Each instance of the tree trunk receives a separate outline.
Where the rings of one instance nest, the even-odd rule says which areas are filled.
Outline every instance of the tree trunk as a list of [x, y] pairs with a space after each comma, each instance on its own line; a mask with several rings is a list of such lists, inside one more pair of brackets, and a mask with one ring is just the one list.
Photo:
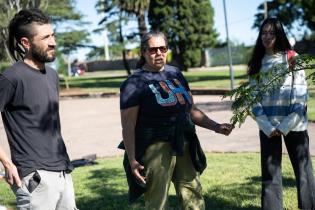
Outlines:
[[5, 28], [4, 27], [1, 31], [0, 38], [2, 47], [3, 46], [4, 46], [6, 54], [7, 54], [7, 58], [12, 62], [13, 62], [13, 59], [10, 53], [7, 45], [5, 39], [6, 41], [6, 32], [7, 32]]
[[128, 62], [126, 56], [127, 58], [126, 54], [126, 50], [124, 49], [123, 48], [122, 54], [123, 58], [123, 62], [128, 75], [132, 74], [131, 73], [131, 70]]
[[144, 11], [141, 11], [138, 17], [138, 27], [140, 38], [146, 33], [147, 33], [147, 28], [145, 22], [145, 18]]
[[122, 15], [122, 13], [120, 10], [119, 25], [119, 36], [120, 42], [123, 46], [123, 48], [122, 53], [124, 66], [126, 70], [128, 75], [132, 74], [131, 73], [131, 70], [129, 64], [127, 60], [126, 52], [125, 48], [123, 35], [122, 32], [122, 17], [121, 19]]

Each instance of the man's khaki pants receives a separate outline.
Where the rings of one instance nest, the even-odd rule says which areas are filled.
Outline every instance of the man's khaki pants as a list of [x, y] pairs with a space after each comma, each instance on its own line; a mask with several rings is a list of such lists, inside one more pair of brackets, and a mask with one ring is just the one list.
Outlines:
[[17, 210], [76, 210], [75, 200], [74, 193], [73, 184], [71, 174], [68, 174], [62, 171], [60, 172], [56, 172], [41, 170], [37, 170], [37, 172], [40, 176], [40, 181], [36, 188], [31, 192], [29, 191], [30, 187], [30, 182], [32, 182], [34, 172], [22, 178], [22, 185], [19, 189], [15, 184], [12, 189], [16, 196], [17, 206]]
[[199, 178], [199, 173], [195, 170], [190, 157], [188, 143], [185, 142], [184, 152], [184, 156], [173, 156], [170, 143], [164, 142], [157, 142], [148, 147], [143, 158], [144, 165], [146, 173], [147, 190], [145, 194], [145, 206], [147, 210], [162, 210], [167, 209], [167, 198], [171, 180], [174, 183], [175, 189], [182, 209], [187, 210], [201, 210], [206, 209], [202, 195], [202, 189]]

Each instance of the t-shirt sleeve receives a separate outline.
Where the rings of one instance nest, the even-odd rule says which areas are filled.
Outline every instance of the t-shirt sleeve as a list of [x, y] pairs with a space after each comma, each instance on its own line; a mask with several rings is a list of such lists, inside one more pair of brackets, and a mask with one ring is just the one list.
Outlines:
[[121, 85], [120, 90], [120, 109], [124, 109], [132, 107], [139, 105], [140, 101], [141, 91], [142, 93], [141, 83], [137, 78], [131, 77], [130, 77]]
[[0, 75], [0, 111], [3, 112], [6, 106], [11, 100], [14, 95], [15, 89], [12, 83], [5, 77], [1, 74]]

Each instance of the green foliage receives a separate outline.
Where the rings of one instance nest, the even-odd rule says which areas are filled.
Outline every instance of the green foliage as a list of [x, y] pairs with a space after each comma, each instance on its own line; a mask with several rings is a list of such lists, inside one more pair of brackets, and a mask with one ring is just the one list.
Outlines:
[[57, 42], [60, 47], [60, 51], [65, 54], [67, 55], [72, 51], [74, 51], [81, 47], [84, 47], [86, 42], [90, 41], [89, 40], [88, 37], [89, 33], [85, 30], [72, 30], [74, 31], [64, 32], [60, 32], [57, 36]]
[[[75, 30], [72, 26], [78, 25], [82, 27], [83, 22], [81, 21], [82, 15], [74, 9], [75, 0], [22, 0], [18, 1], [14, 0], [0, 0], [0, 45], [3, 46], [0, 50], [0, 55], [7, 55], [5, 56], [1, 56], [1, 60], [9, 60], [9, 55], [5, 52], [6, 47], [5, 43], [7, 39], [8, 33], [7, 27], [11, 18], [16, 14], [19, 10], [27, 8], [39, 8], [44, 11], [52, 17], [53, 22], [56, 26], [56, 32], [57, 42], [59, 45], [59, 50], [68, 55], [69, 51], [75, 50], [79, 47], [84, 47], [84, 45], [88, 40], [88, 33], [83, 30]], [[61, 30], [63, 27], [63, 26], [68, 30]], [[68, 26], [71, 24], [71, 27]]]
[[312, 93], [310, 94], [310, 98], [308, 102], [308, 119], [313, 122], [315, 122], [315, 93], [314, 91], [312, 95]]
[[[184, 72], [184, 75], [186, 79], [189, 83], [190, 88], [214, 89], [221, 89], [225, 90], [229, 89], [230, 85], [230, 76], [228, 68], [225, 72], [225, 70], [213, 71], [215, 70], [205, 71], [197, 71], [191, 70], [193, 71]], [[239, 70], [235, 67], [234, 69], [235, 83], [238, 84], [247, 79], [246, 72], [244, 69]]]
[[86, 54], [87, 60], [100, 60], [104, 58], [105, 56], [104, 47], [97, 47], [93, 48]]
[[[260, 165], [259, 166], [260, 158], [259, 153], [206, 153], [208, 163], [210, 163], [204, 172], [200, 177], [206, 206], [206, 209], [227, 210], [256, 210], [260, 209], [261, 178]], [[122, 165], [122, 157], [110, 158], [98, 159], [96, 165], [76, 168], [72, 173], [75, 191], [76, 201], [77, 207], [81, 210], [144, 210], [144, 200], [142, 198], [133, 205], [129, 205], [127, 199], [127, 183]], [[296, 190], [294, 175], [288, 155], [283, 155], [282, 160], [282, 165], [284, 196], [284, 209], [289, 210], [293, 210], [298, 209]], [[0, 204], [13, 208], [15, 204], [14, 195], [6, 182], [0, 180]], [[173, 185], [171, 185], [169, 199], [169, 209], [177, 210], [179, 206]], [[314, 164], [315, 159], [311, 158]]]
[[[132, 5], [131, 1], [109, 0], [98, 0], [96, 7], [98, 12], [104, 15], [103, 19], [99, 22], [99, 25], [103, 25], [110, 33], [109, 38], [113, 44], [122, 46], [122, 56], [125, 68], [129, 76], [131, 74], [131, 70], [129, 64], [127, 60], [127, 52], [125, 48], [126, 44], [125, 37], [130, 40], [135, 38], [135, 33], [129, 30], [128, 34], [124, 36], [123, 23], [127, 24], [130, 20], [129, 17], [132, 12], [128, 6]], [[139, 28], [143, 29], [141, 25], [139, 21]], [[139, 7], [135, 6], [137, 7], [132, 9], [136, 9]], [[135, 3], [136, 1], [132, 1]], [[140, 2], [142, 1], [137, 1]]]
[[169, 40], [169, 45], [172, 51], [174, 60], [185, 69], [191, 67], [200, 66], [201, 56], [201, 50], [208, 47], [214, 46], [216, 42], [217, 34], [213, 27], [214, 27], [213, 16], [214, 12], [209, 0], [185, 0], [181, 1], [173, 0], [151, 0], [150, 3], [148, 17], [152, 29], [161, 31], [165, 33]]
[[50, 0], [46, 11], [52, 18], [53, 22], [55, 26], [57, 43], [58, 44], [58, 48], [62, 53], [67, 55], [71, 52], [75, 51], [79, 48], [87, 47], [87, 43], [89, 42], [89, 34], [86, 29], [81, 29], [86, 23], [82, 22], [83, 15], [75, 10], [75, 0]]
[[10, 62], [0, 62], [0, 73], [1, 73], [11, 65]]
[[75, 10], [75, 0], [49, 0], [48, 6], [46, 12], [51, 16], [53, 21], [55, 24], [60, 23], [67, 21], [73, 21], [74, 24], [79, 24], [83, 23], [79, 20], [81, 20], [83, 16], [79, 12]]
[[[104, 47], [96, 47], [92, 49], [91, 49], [86, 56], [88, 61], [89, 60], [91, 61], [94, 60], [104, 60], [105, 56], [105, 54]], [[122, 45], [120, 44], [113, 44], [109, 46], [109, 56], [112, 60], [121, 59], [122, 53], [122, 52], [124, 49]], [[133, 49], [136, 50], [137, 50], [137, 48]]]
[[294, 65], [289, 68], [286, 68], [287, 63], [275, 65], [272, 70], [267, 73], [260, 73], [253, 76], [253, 80], [258, 80], [258, 78], [266, 78], [267, 83], [260, 82], [255, 84], [248, 82], [243, 83], [241, 86], [227, 93], [224, 97], [229, 97], [233, 100], [232, 107], [233, 115], [230, 122], [234, 124], [238, 123], [240, 127], [244, 122], [247, 116], [251, 114], [251, 107], [258, 102], [260, 102], [264, 95], [271, 93], [276, 90], [280, 88], [281, 84], [282, 84], [286, 74], [297, 71], [304, 70], [311, 71], [306, 78], [307, 79], [315, 82], [315, 57], [308, 55], [300, 55], [294, 58]]
[[57, 60], [56, 64], [58, 65], [56, 65], [58, 73], [64, 75], [64, 76], [68, 75], [68, 65], [67, 61], [64, 57], [64, 56], [60, 50], [57, 50], [56, 53], [56, 59], [57, 57], [56, 62]]
[[[294, 23], [297, 22], [302, 26], [306, 26], [310, 29], [314, 31], [315, 29], [315, 0], [273, 0], [267, 1], [268, 9], [268, 16], [277, 16], [288, 29], [292, 29]], [[258, 6], [259, 11], [256, 15], [255, 24], [254, 22], [254, 27], [259, 27], [264, 18], [264, 8], [263, 3]]]
[[132, 36], [140, 35], [139, 36], [140, 39], [147, 31], [146, 23], [145, 19], [146, 19], [145, 13], [147, 10], [149, 6], [149, 0], [130, 0], [126, 1], [124, 0], [120, 0], [120, 8], [124, 11], [131, 16], [135, 16], [137, 18], [138, 26], [138, 33], [133, 34]]
[[139, 35], [139, 38], [147, 32], [147, 28], [145, 23], [145, 19], [146, 19], [145, 13], [148, 8], [149, 4], [149, 0], [127, 0], [129, 1], [121, 0], [98, 0], [96, 6], [98, 13], [103, 13], [104, 15], [102, 22], [108, 21], [109, 18], [115, 16], [119, 15], [120, 12], [124, 14], [122, 15], [129, 20], [128, 21], [132, 20], [132, 18], [136, 17], [138, 24], [138, 31], [136, 32], [134, 31], [128, 34], [127, 36], [131, 38], [134, 38]]
[[15, 13], [21, 9], [31, 7], [31, 6], [35, 7], [39, 7], [40, 5], [41, 4], [36, 4], [36, 1], [26, 0], [14, 1], [16, 0], [0, 0], [0, 47], [0, 56], [1, 54], [0, 60], [2, 61], [6, 60], [7, 62], [10, 58], [10, 57], [7, 52], [6, 42], [8, 34], [7, 26], [8, 26], [10, 20], [14, 15]]

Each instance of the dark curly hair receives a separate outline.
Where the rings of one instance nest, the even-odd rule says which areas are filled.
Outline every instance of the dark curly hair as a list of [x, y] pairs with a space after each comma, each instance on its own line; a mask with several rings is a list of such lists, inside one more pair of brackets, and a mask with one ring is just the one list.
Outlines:
[[35, 23], [41, 25], [45, 24], [49, 24], [52, 22], [51, 21], [50, 17], [45, 14], [40, 10], [35, 8], [30, 8], [32, 9], [24, 9], [19, 11], [11, 20], [8, 26], [9, 34], [7, 42], [7, 45], [9, 49], [10, 54], [15, 61], [19, 60], [19, 58], [23, 58], [25, 55], [25, 51], [23, 47], [21, 45], [21, 37], [25, 37], [31, 40], [34, 36], [35, 35], [33, 30], [32, 29], [31, 24]]

